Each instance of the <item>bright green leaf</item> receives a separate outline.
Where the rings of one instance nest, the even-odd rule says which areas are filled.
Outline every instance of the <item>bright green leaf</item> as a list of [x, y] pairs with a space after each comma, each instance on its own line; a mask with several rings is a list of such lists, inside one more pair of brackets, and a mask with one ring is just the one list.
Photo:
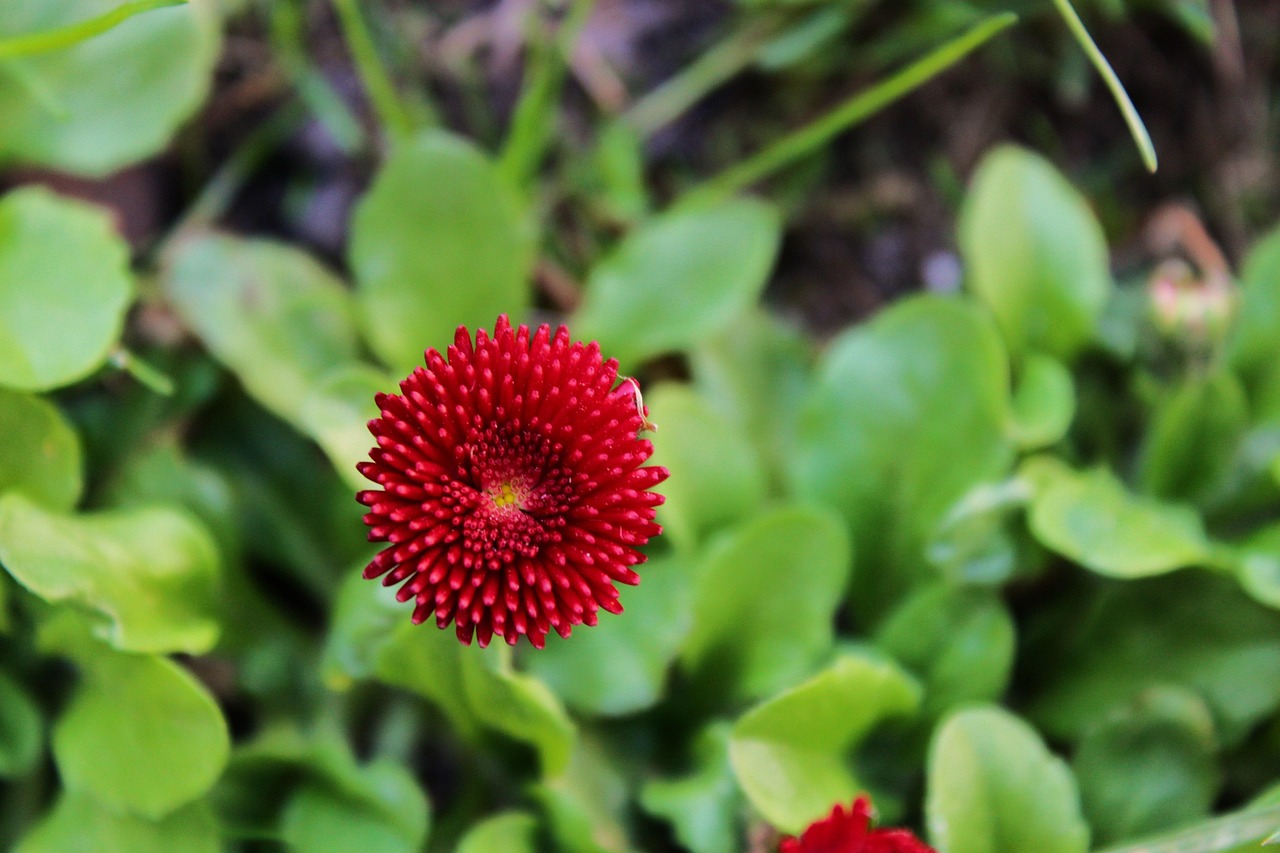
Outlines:
[[1020, 566], [1017, 546], [1009, 530], [1012, 517], [1025, 506], [1031, 492], [1026, 482], [1016, 476], [998, 483], [979, 483], [963, 494], [945, 513], [927, 542], [926, 553], [929, 560], [952, 583], [975, 584], [997, 584], [1009, 578]]
[[404, 767], [390, 762], [376, 762], [358, 770], [358, 782], [364, 790], [357, 797], [318, 778], [304, 782], [292, 796], [282, 812], [280, 833], [292, 853], [349, 853], [354, 850], [372, 853], [416, 853], [422, 849], [428, 829], [428, 811], [426, 801], [414, 778]]
[[29, 771], [41, 757], [43, 746], [43, 723], [41, 712], [25, 688], [5, 672], [0, 671], [0, 778], [22, 775]]
[[376, 354], [395, 369], [407, 372], [422, 363], [423, 351], [430, 346], [442, 351], [452, 342], [457, 325], [491, 328], [499, 313], [508, 313], [517, 323], [532, 302], [528, 277], [530, 257], [516, 202], [489, 159], [469, 142], [441, 131], [432, 131], [395, 148], [354, 213], [351, 229], [350, 262], [355, 274], [360, 315], [367, 340]]
[[739, 698], [758, 698], [797, 682], [833, 647], [833, 620], [848, 579], [853, 552], [842, 524], [835, 515], [821, 508], [793, 506], [762, 512], [712, 544], [696, 574], [692, 629], [681, 651], [681, 665], [695, 682], [702, 682], [717, 693], [725, 691]]
[[[129, 19], [109, 31], [64, 49], [6, 60], [0, 67], [0, 161], [19, 161], [92, 176], [103, 176], [162, 150], [180, 124], [192, 114], [205, 97], [220, 50], [220, 24], [214, 2], [195, 0], [180, 7], [154, 10]], [[0, 5], [0, 38], [42, 32], [83, 21], [121, 5], [120, 0], [66, 0], [54, 3], [32, 3], [8, 0]], [[64, 247], [58, 256], [64, 261], [75, 256]]]
[[1053, 358], [1037, 353], [1029, 353], [1023, 361], [1019, 378], [1013, 395], [1010, 427], [1013, 438], [1022, 449], [1035, 449], [1055, 444], [1066, 435], [1075, 413], [1076, 401], [1073, 381], [1070, 373], [1062, 363]]
[[584, 303], [570, 325], [577, 334], [599, 340], [603, 351], [628, 366], [663, 352], [683, 349], [724, 328], [757, 300], [771, 272], [781, 239], [781, 220], [776, 210], [760, 201], [736, 200], [712, 206], [678, 210], [650, 219], [627, 237], [590, 272]]
[[338, 368], [319, 379], [303, 402], [300, 413], [300, 421], [304, 430], [321, 445], [346, 483], [356, 489], [366, 489], [372, 484], [355, 470], [357, 462], [367, 459], [370, 449], [376, 444], [367, 427], [367, 422], [379, 415], [373, 396], [379, 392], [396, 393], [396, 384], [380, 371], [362, 364], [352, 364]]
[[[38, 186], [11, 191], [0, 200], [0, 385], [29, 390], [51, 389], [80, 380], [100, 366], [119, 337], [134, 285], [128, 269], [129, 251], [105, 211], [81, 202], [63, 199]], [[9, 130], [0, 116], [0, 139]], [[41, 4], [17, 4], [24, 8]]]
[[492, 853], [497, 850], [506, 853], [538, 853], [537, 832], [538, 826], [536, 818], [529, 814], [521, 812], [506, 812], [487, 819], [475, 825], [458, 843], [454, 853]]
[[293, 246], [267, 240], [253, 240], [208, 233], [181, 241], [167, 259], [164, 274], [165, 293], [183, 318], [216, 357], [232, 371], [261, 405], [287, 420], [298, 423], [304, 400], [319, 379], [338, 365], [356, 360], [357, 344], [353, 301], [341, 280], [308, 255]]
[[82, 490], [81, 449], [77, 435], [54, 405], [38, 397], [0, 388], [0, 435], [5, 436], [0, 448], [0, 494], [9, 491], [20, 491], [37, 503], [54, 510], [70, 510], [78, 501]]
[[945, 513], [974, 485], [1004, 478], [1014, 453], [1004, 433], [1009, 409], [1009, 373], [1005, 352], [995, 328], [980, 310], [962, 300], [930, 296], [904, 300], [884, 310], [873, 321], [845, 332], [833, 342], [820, 364], [817, 381], [802, 410], [798, 443], [789, 469], [795, 493], [837, 508], [851, 528], [860, 563], [875, 570], [855, 574], [850, 602], [857, 615], [873, 626], [918, 579], [936, 574], [924, 551]]
[[698, 853], [737, 853], [743, 849], [738, 827], [742, 796], [735, 782], [729, 756], [730, 727], [726, 724], [716, 724], [702, 731], [694, 746], [694, 767], [690, 774], [671, 780], [655, 779], [646, 783], [642, 789], [640, 800], [645, 810], [670, 822], [680, 843]]
[[1156, 408], [1141, 451], [1138, 479], [1143, 491], [1166, 500], [1201, 501], [1210, 496], [1229, 471], [1247, 427], [1249, 414], [1245, 392], [1233, 374], [1223, 371], [1209, 376], [1192, 378], [1172, 391]]
[[135, 815], [117, 813], [85, 793], [68, 791], [63, 793], [52, 809], [35, 829], [18, 844], [15, 853], [177, 853], [218, 853], [223, 849], [213, 815], [205, 803], [194, 803], [170, 814], [161, 820], [153, 821]]
[[218, 555], [208, 531], [183, 513], [166, 508], [148, 508], [102, 512], [80, 516], [52, 515], [16, 493], [0, 499], [0, 563], [26, 588], [50, 603], [67, 602], [87, 609], [102, 617], [95, 633], [118, 649], [140, 652], [206, 652], [217, 639], [219, 627], [215, 619]]
[[652, 463], [667, 467], [671, 474], [661, 488], [666, 500], [658, 509], [658, 520], [664, 527], [665, 536], [687, 552], [708, 533], [753, 512], [764, 499], [766, 488], [764, 473], [754, 450], [738, 425], [728, 419], [688, 386], [665, 383], [653, 389], [645, 398], [652, 422], [658, 426]]
[[1026, 150], [1005, 145], [992, 151], [980, 164], [962, 210], [958, 227], [961, 253], [968, 267], [968, 287], [993, 311], [1012, 353], [1037, 350], [1067, 361], [1094, 338], [1097, 324], [1112, 289], [1105, 238], [1097, 221], [1083, 199], [1047, 161]]
[[1242, 587], [1257, 601], [1280, 610], [1280, 525], [1272, 525], [1259, 531], [1237, 546], [1228, 551]]
[[1198, 696], [1182, 688], [1156, 688], [1146, 691], [1131, 702], [1116, 709], [1086, 731], [1073, 758], [1073, 768], [1080, 785], [1083, 808], [1098, 841], [1109, 843], [1169, 830], [1208, 815], [1220, 782], [1215, 756], [1217, 745], [1210, 711]]
[[559, 701], [543, 682], [531, 676], [512, 671], [506, 647], [495, 647], [485, 651], [465, 647], [460, 667], [462, 684], [471, 712], [480, 723], [509, 737], [529, 744], [538, 752], [543, 777], [559, 776], [568, 765], [577, 735], [575, 726]]
[[87, 791], [107, 806], [158, 820], [207, 792], [222, 772], [229, 754], [229, 732], [219, 707], [203, 686], [187, 671], [168, 659], [155, 656], [114, 653], [102, 648], [83, 656], [84, 680], [61, 717], [53, 724], [52, 747], [61, 777], [69, 789]]
[[912, 713], [919, 703], [920, 690], [910, 678], [892, 664], [846, 655], [814, 678], [759, 705], [746, 713], [734, 726], [730, 746], [730, 757], [737, 779], [752, 805], [784, 832], [797, 832], [829, 811], [834, 803], [851, 801], [862, 789], [850, 770], [847, 756], [873, 727], [884, 718]]
[[1280, 420], [1280, 347], [1275, 330], [1280, 327], [1280, 228], [1275, 228], [1256, 243], [1245, 260], [1241, 275], [1241, 302], [1228, 348], [1232, 365], [1245, 382], [1256, 419], [1266, 421]]
[[1089, 848], [1089, 830], [1080, 813], [1079, 797], [1070, 771], [1064, 763], [1050, 753], [1033, 728], [1014, 715], [995, 707], [974, 707], [951, 714], [937, 730], [929, 751], [926, 811], [930, 840], [940, 853], [1085, 853]]

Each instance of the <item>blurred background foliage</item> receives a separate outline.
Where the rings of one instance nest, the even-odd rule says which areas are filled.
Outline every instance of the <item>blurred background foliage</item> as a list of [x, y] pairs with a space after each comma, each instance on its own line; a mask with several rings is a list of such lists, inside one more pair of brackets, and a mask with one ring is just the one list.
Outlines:
[[[1075, 8], [1142, 114], [1161, 163], [1152, 175], [1061, 2], [905, 0], [498, 0], [223, 0], [0, 0], [0, 665], [0, 846], [28, 853], [220, 851], [764, 851], [859, 791], [870, 791], [884, 820], [914, 826], [942, 853], [1253, 850], [1280, 825], [1280, 235], [1276, 230], [1280, 6], [1270, 0], [1081, 0]], [[460, 325], [489, 327], [501, 311], [528, 322], [564, 321], [644, 381], [667, 500], [640, 587], [623, 591], [624, 613], [538, 651], [461, 647], [450, 632], [409, 625], [408, 610], [357, 574], [371, 553], [353, 496], [374, 401]]]

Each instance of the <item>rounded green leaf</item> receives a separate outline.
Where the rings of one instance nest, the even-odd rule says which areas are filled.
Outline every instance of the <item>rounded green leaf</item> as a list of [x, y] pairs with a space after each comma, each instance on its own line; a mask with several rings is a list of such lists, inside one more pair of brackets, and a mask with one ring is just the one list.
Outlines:
[[1021, 371], [1012, 400], [1011, 429], [1014, 439], [1022, 449], [1034, 449], [1055, 444], [1066, 435], [1075, 413], [1076, 404], [1074, 384], [1070, 372], [1059, 360], [1037, 353], [1029, 353], [1023, 361]]
[[426, 800], [412, 775], [398, 764], [382, 762], [360, 769], [355, 780], [362, 789], [358, 797], [318, 778], [304, 782], [292, 796], [282, 812], [280, 833], [292, 853], [350, 853], [354, 851], [372, 851], [376, 853], [416, 853], [423, 848], [428, 828], [428, 809]]
[[9, 777], [26, 774], [42, 755], [44, 726], [40, 711], [25, 688], [6, 673], [0, 670], [0, 777]]
[[585, 301], [571, 324], [577, 334], [600, 341], [603, 352], [628, 365], [664, 352], [683, 349], [726, 326], [757, 299], [769, 277], [781, 240], [781, 220], [775, 209], [759, 201], [740, 199], [709, 207], [681, 209], [650, 219], [626, 237], [589, 275]]
[[876, 569], [855, 575], [849, 603], [869, 626], [879, 621], [917, 580], [937, 574], [926, 557], [926, 547], [944, 516], [961, 497], [977, 484], [1003, 479], [1014, 455], [1005, 431], [1009, 408], [1009, 370], [1005, 350], [993, 325], [980, 309], [961, 299], [926, 296], [897, 302], [869, 322], [845, 332], [833, 342], [820, 363], [816, 382], [804, 406], [789, 472], [795, 493], [834, 507], [850, 527], [860, 563]]
[[785, 832], [799, 832], [809, 823], [828, 812], [834, 803], [851, 801], [863, 788], [850, 772], [848, 754], [876, 724], [885, 718], [913, 713], [919, 703], [920, 691], [912, 679], [892, 664], [846, 655], [814, 678], [751, 709], [735, 724], [730, 744], [730, 759], [737, 778], [748, 799], [770, 822]]
[[[72, 46], [35, 55], [7, 60], [0, 81], [0, 162], [14, 160], [87, 175], [102, 176], [163, 149], [179, 125], [203, 102], [220, 49], [220, 25], [215, 5], [207, 0], [192, 0], [181, 6], [153, 10], [130, 18], [107, 31]], [[36, 33], [80, 22], [120, 7], [120, 0], [65, 0], [47, 3], [6, 2], [0, 18], [0, 37]], [[65, 249], [58, 254], [63, 261], [75, 254]]]
[[1280, 610], [1280, 525], [1272, 525], [1259, 531], [1238, 546], [1227, 550], [1231, 565], [1237, 573], [1242, 587], [1257, 601]]
[[73, 516], [51, 514], [17, 493], [0, 498], [0, 563], [29, 591], [51, 603], [68, 602], [104, 617], [94, 631], [117, 649], [140, 652], [205, 652], [216, 642], [219, 628], [215, 619], [218, 555], [210, 534], [186, 514], [166, 508], [143, 508]]
[[537, 834], [538, 825], [536, 817], [522, 812], [507, 812], [487, 819], [471, 828], [455, 847], [455, 853], [491, 853], [496, 850], [508, 853], [536, 853], [540, 850]]
[[483, 651], [465, 647], [461, 665], [461, 681], [473, 716], [486, 727], [532, 746], [538, 754], [543, 777], [557, 777], [567, 768], [577, 736], [576, 727], [557, 698], [544, 683], [534, 677], [513, 671], [509, 656], [502, 647]]
[[1174, 389], [1157, 406], [1146, 434], [1140, 454], [1138, 480], [1144, 491], [1165, 500], [1202, 501], [1211, 496], [1231, 469], [1248, 425], [1249, 404], [1239, 380], [1231, 372], [1224, 371], [1205, 377], [1195, 377]]
[[834, 640], [833, 617], [841, 602], [850, 571], [853, 551], [843, 526], [834, 514], [822, 508], [790, 506], [761, 513], [715, 542], [696, 573], [692, 628], [681, 652], [681, 664], [691, 679], [717, 694], [725, 692], [741, 698], [758, 698], [797, 682], [830, 650]]
[[1135, 578], [1165, 573], [1180, 568], [1210, 561], [1212, 549], [1199, 516], [1189, 508], [1131, 494], [1117, 478], [1104, 468], [1079, 473], [1053, 460], [1037, 459], [1023, 469], [1034, 488], [1029, 517], [1030, 530], [1043, 545], [1098, 573], [1114, 577]]
[[956, 712], [944, 721], [935, 735], [929, 751], [926, 815], [931, 843], [942, 853], [1085, 853], [1089, 848], [1089, 830], [1080, 813], [1079, 797], [1070, 771], [1062, 761], [1051, 754], [1035, 731], [1020, 719], [996, 707], [976, 707]]
[[755, 510], [765, 497], [766, 487], [765, 477], [754, 449], [744, 435], [740, 425], [729, 420], [701, 396], [687, 386], [670, 383], [655, 387], [645, 398], [650, 411], [650, 420], [657, 426], [652, 463], [667, 467], [671, 475], [661, 487], [666, 500], [658, 509], [658, 518], [667, 537], [680, 548], [690, 550], [707, 534], [719, 527], [744, 517]]
[[85, 377], [103, 363], [120, 334], [133, 287], [128, 268], [129, 253], [106, 212], [85, 203], [63, 199], [42, 188], [32, 187], [11, 191], [0, 200], [0, 385], [29, 390], [41, 390], [64, 386]]
[[491, 328], [498, 314], [508, 313], [515, 322], [525, 314], [532, 298], [528, 278], [530, 254], [516, 201], [488, 158], [468, 141], [441, 131], [431, 131], [395, 148], [354, 213], [351, 230], [350, 262], [356, 278], [358, 307], [366, 338], [374, 352], [390, 366], [406, 372], [421, 364], [424, 348], [442, 349], [451, 342], [457, 325]]
[[102, 649], [84, 657], [85, 680], [52, 730], [52, 749], [62, 778], [68, 789], [86, 791], [114, 810], [136, 813], [154, 821], [209, 791], [227, 763], [230, 741], [226, 723], [216, 702], [195, 678], [169, 659], [155, 656], [119, 654]]
[[1197, 695], [1182, 688], [1156, 687], [1145, 692], [1131, 702], [1118, 708], [1086, 732], [1074, 755], [1073, 768], [1079, 782], [1084, 810], [1098, 842], [1108, 844], [1165, 832], [1208, 815], [1219, 785], [1214, 724], [1209, 710]]
[[992, 310], [1013, 353], [1036, 349], [1066, 361], [1094, 337], [1096, 326], [1112, 290], [1106, 243], [1100, 225], [1081, 197], [1050, 164], [1030, 151], [1004, 145], [988, 155], [979, 166], [960, 215], [958, 236], [961, 253], [966, 263], [969, 289]]
[[223, 849], [214, 816], [205, 803], [194, 803], [155, 821], [131, 814], [114, 811], [86, 793], [66, 791], [36, 828], [18, 843], [15, 853], [177, 853], [219, 853]]
[[0, 448], [0, 494], [10, 491], [20, 491], [35, 502], [54, 510], [70, 510], [78, 501], [82, 490], [81, 449], [78, 436], [54, 405], [38, 397], [0, 388], [0, 435], [5, 436]]
[[249, 393], [264, 407], [295, 424], [299, 422], [302, 405], [319, 379], [339, 365], [356, 360], [358, 349], [353, 300], [341, 280], [306, 253], [282, 243], [211, 234], [184, 239], [166, 259], [163, 278], [166, 295], [186, 323], [217, 358], [239, 378]]
[[394, 393], [396, 385], [385, 373], [366, 365], [355, 363], [338, 367], [318, 380], [302, 403], [299, 418], [303, 430], [319, 443], [345, 482], [355, 489], [366, 489], [372, 484], [356, 470], [357, 463], [367, 458], [376, 443], [367, 426], [368, 422], [379, 414], [373, 395], [380, 392]]

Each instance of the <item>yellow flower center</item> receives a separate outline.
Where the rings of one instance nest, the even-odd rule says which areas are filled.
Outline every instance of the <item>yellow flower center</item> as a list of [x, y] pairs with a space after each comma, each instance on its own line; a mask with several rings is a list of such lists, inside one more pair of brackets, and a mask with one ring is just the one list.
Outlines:
[[491, 495], [495, 506], [499, 508], [506, 508], [517, 504], [518, 498], [516, 491], [510, 483], [503, 483], [497, 492]]

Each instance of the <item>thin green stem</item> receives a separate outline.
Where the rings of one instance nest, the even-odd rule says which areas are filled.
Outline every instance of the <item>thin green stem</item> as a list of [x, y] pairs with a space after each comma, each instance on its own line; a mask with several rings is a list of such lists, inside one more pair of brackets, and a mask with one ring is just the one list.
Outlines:
[[704, 52], [693, 62], [633, 104], [622, 117], [623, 121], [637, 131], [642, 138], [647, 138], [673, 121], [708, 94], [739, 73], [753, 61], [759, 48], [776, 30], [776, 23], [772, 20], [758, 22], [736, 31]]
[[41, 32], [20, 35], [0, 40], [0, 58], [20, 57], [49, 52], [66, 48], [105, 32], [136, 15], [160, 8], [187, 4], [187, 0], [133, 0], [103, 14], [72, 24]]
[[1148, 171], [1154, 173], [1158, 166], [1157, 154], [1147, 129], [1118, 77], [1088, 32], [1069, 0], [1053, 0], [1064, 21], [1110, 91], [1123, 116]]
[[1280, 804], [1266, 807], [1250, 808], [1196, 825], [1155, 839], [1107, 848], [1097, 853], [1223, 853], [1249, 843], [1258, 843], [1280, 824]]
[[357, 72], [361, 79], [380, 124], [394, 141], [402, 141], [412, 134], [414, 126], [410, 113], [400, 99], [389, 76], [381, 62], [357, 0], [333, 0], [341, 28]]
[[293, 82], [301, 99], [324, 126], [340, 149], [349, 156], [359, 150], [365, 142], [365, 135], [360, 123], [323, 75], [312, 64], [303, 45], [301, 12], [296, 4], [287, 0], [269, 0], [262, 5], [269, 20], [272, 45], [282, 67]]
[[109, 360], [111, 364], [127, 373], [145, 387], [154, 392], [163, 396], [171, 396], [175, 390], [174, 382], [170, 377], [121, 345], [111, 353]]
[[731, 195], [773, 174], [823, 147], [839, 134], [866, 119], [924, 84], [1018, 20], [1014, 13], [1004, 13], [987, 18], [961, 35], [868, 90], [857, 94], [809, 124], [788, 134], [753, 156], [711, 178], [685, 195], [687, 201], [717, 199]]
[[527, 68], [524, 85], [513, 116], [510, 130], [499, 159], [499, 168], [513, 186], [521, 187], [537, 169], [553, 134], [559, 94], [562, 88], [576, 42], [595, 4], [595, 0], [572, 0], [572, 5], [557, 34], [536, 48], [531, 45], [532, 58]]

